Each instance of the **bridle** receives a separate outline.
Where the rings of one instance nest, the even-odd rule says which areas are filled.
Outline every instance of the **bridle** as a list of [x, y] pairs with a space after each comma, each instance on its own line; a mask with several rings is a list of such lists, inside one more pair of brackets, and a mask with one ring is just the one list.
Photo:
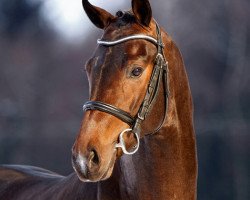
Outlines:
[[[144, 99], [135, 117], [132, 117], [129, 113], [114, 106], [109, 104], [98, 101], [87, 101], [83, 106], [83, 111], [94, 110], [98, 110], [112, 115], [116, 117], [129, 125], [131, 128], [122, 131], [119, 136], [119, 142], [116, 146], [116, 148], [121, 148], [125, 154], [134, 154], [139, 148], [139, 142], [141, 130], [141, 124], [145, 119], [155, 101], [156, 97], [158, 94], [161, 80], [163, 80], [163, 86], [165, 102], [165, 108], [164, 117], [160, 125], [153, 133], [157, 132], [163, 125], [165, 121], [167, 115], [168, 99], [168, 82], [167, 77], [168, 69], [168, 65], [165, 57], [163, 51], [164, 46], [162, 40], [161, 31], [159, 26], [156, 22], [157, 40], [151, 36], [143, 35], [142, 34], [129, 36], [113, 41], [97, 40], [97, 44], [105, 46], [113, 46], [130, 40], [141, 39], [146, 40], [152, 43], [157, 46], [157, 55], [155, 61], [155, 63], [147, 89]], [[135, 136], [137, 141], [137, 145], [133, 147], [133, 151], [129, 152], [126, 148], [123, 136], [126, 132], [132, 132]]]
[[[160, 125], [152, 134], [158, 131], [163, 125], [165, 121], [167, 115], [168, 99], [169, 90], [168, 89], [168, 64], [164, 55], [163, 50], [164, 46], [162, 40], [161, 31], [159, 26], [156, 21], [157, 40], [150, 36], [140, 34], [136, 35], [128, 36], [118, 40], [112, 41], [97, 40], [97, 44], [105, 46], [113, 46], [130, 40], [141, 39], [146, 40], [152, 43], [157, 46], [157, 54], [154, 67], [151, 76], [144, 99], [135, 117], [131, 116], [129, 113], [114, 106], [109, 104], [98, 101], [87, 101], [83, 106], [83, 111], [94, 110], [98, 110], [112, 115], [116, 117], [129, 125], [131, 128], [122, 131], [119, 136], [119, 142], [116, 146], [116, 148], [121, 148], [125, 154], [134, 154], [139, 148], [139, 142], [141, 130], [141, 123], [145, 120], [147, 115], [151, 109], [154, 103], [159, 91], [160, 83], [163, 79], [163, 86], [165, 102], [165, 108], [164, 117]], [[126, 132], [131, 132], [134, 134], [138, 144], [134, 146], [132, 151], [127, 151], [123, 137]]]

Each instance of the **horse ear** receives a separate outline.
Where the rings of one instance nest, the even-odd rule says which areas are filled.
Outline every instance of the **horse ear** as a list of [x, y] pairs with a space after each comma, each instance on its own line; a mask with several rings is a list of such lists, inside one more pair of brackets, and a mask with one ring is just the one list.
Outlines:
[[140, 23], [145, 26], [149, 26], [149, 24], [151, 20], [152, 16], [152, 12], [150, 4], [148, 0], [132, 0], [132, 9], [135, 16], [139, 22]]
[[113, 20], [114, 16], [105, 10], [95, 6], [91, 5], [88, 0], [82, 0], [82, 4], [85, 11], [88, 17], [94, 25], [98, 27], [99, 28], [103, 29], [108, 26], [111, 20], [112, 18]]

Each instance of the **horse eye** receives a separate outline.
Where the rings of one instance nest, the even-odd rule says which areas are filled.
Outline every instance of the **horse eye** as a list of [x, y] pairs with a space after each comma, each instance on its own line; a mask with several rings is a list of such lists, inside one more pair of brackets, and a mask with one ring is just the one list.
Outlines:
[[140, 67], [137, 67], [133, 69], [131, 73], [132, 76], [137, 77], [141, 75], [143, 71], [144, 70]]

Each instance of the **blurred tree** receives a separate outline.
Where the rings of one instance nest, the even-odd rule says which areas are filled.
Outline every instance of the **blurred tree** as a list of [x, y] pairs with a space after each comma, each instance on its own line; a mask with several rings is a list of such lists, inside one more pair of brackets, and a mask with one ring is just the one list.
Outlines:
[[1, 0], [0, 3], [0, 21], [1, 31], [6, 35], [13, 38], [21, 32], [27, 28], [27, 26], [31, 25], [33, 26], [32, 31], [37, 30], [39, 27], [39, 22], [38, 24], [40, 17], [39, 10], [41, 7], [41, 3], [38, 2], [34, 3], [29, 2], [31, 1], [25, 0]]

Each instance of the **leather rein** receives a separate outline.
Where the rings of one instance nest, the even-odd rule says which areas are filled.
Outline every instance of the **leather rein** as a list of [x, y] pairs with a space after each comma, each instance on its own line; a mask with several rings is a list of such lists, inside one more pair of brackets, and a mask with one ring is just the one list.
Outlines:
[[[157, 40], [151, 36], [143, 35], [142, 34], [129, 36], [113, 41], [97, 40], [97, 44], [105, 46], [113, 46], [130, 40], [141, 39], [146, 40], [152, 43], [157, 46], [157, 54], [154, 67], [151, 76], [144, 99], [135, 117], [131, 116], [129, 113], [114, 106], [109, 104], [98, 101], [87, 101], [83, 106], [83, 111], [94, 110], [98, 110], [112, 115], [116, 117], [129, 125], [130, 129], [126, 129], [120, 133], [119, 138], [119, 142], [116, 146], [116, 148], [121, 148], [124, 154], [134, 154], [139, 148], [139, 142], [141, 131], [141, 123], [145, 120], [147, 115], [151, 109], [155, 101], [159, 91], [160, 82], [163, 81], [163, 86], [165, 102], [165, 106], [164, 117], [160, 125], [152, 134], [160, 130], [164, 123], [167, 115], [168, 101], [169, 90], [168, 87], [168, 64], [164, 55], [163, 50], [164, 46], [162, 40], [161, 31], [159, 26], [156, 22]], [[132, 132], [137, 140], [137, 144], [133, 147], [132, 151], [127, 151], [123, 137], [126, 132]]]

